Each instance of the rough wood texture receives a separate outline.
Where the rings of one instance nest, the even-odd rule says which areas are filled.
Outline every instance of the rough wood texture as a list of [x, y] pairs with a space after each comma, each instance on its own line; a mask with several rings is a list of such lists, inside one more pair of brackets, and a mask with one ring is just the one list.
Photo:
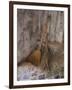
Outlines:
[[18, 69], [17, 75], [17, 79], [20, 80], [30, 80], [43, 79], [47, 79], [63, 78], [64, 76], [64, 13], [60, 11], [56, 11], [34, 10], [28, 10], [18, 9], [17, 12], [17, 58], [18, 66], [17, 71]]
[[43, 68], [43, 69], [48, 68], [48, 13], [49, 12], [45, 11], [43, 17], [42, 27], [41, 38], [41, 44], [40, 42], [41, 46], [41, 56], [42, 54], [41, 59], [41, 64]]
[[[48, 53], [48, 49], [47, 49], [48, 47], [47, 48], [48, 41], [51, 42], [56, 42], [63, 43], [63, 35], [64, 37], [63, 32], [64, 34], [63, 29], [64, 29], [63, 26], [63, 12], [53, 11], [43, 11], [37, 10], [39, 11], [35, 10], [26, 10], [18, 9], [17, 12], [17, 57], [18, 63], [22, 61], [20, 60], [26, 60], [21, 58], [26, 58], [32, 51], [33, 50], [38, 46], [38, 48], [41, 48], [41, 46], [45, 45], [46, 49], [42, 47], [43, 51], [42, 49], [43, 52], [45, 49], [45, 54], [46, 53]], [[48, 56], [48, 54], [44, 55], [47, 56]], [[47, 50], [47, 52], [46, 51]]]

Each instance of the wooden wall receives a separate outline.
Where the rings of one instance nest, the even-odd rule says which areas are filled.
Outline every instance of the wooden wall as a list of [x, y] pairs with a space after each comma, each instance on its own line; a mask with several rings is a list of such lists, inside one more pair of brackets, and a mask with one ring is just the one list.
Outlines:
[[41, 10], [43, 11], [37, 10], [28, 10], [18, 9], [17, 12], [17, 59], [19, 63], [22, 59], [23, 58], [27, 57], [30, 53], [36, 46], [40, 44], [42, 29], [42, 24], [44, 21], [43, 17], [44, 17], [45, 14], [43, 13], [46, 13], [48, 21], [48, 37], [47, 37], [49, 42], [57, 42], [61, 44], [62, 42], [63, 44], [64, 29], [64, 13], [61, 11], [45, 11]]

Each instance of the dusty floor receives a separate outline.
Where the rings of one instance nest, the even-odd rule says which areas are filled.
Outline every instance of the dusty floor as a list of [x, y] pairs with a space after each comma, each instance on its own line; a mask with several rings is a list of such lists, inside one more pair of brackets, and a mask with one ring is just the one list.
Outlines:
[[43, 70], [38, 66], [39, 67], [32, 65], [34, 64], [29, 63], [26, 63], [22, 64], [22, 65], [18, 67], [18, 80], [28, 80], [26, 79], [30, 80], [43, 79], [47, 78], [47, 71]]
[[50, 79], [59, 78], [63, 78], [64, 76], [63, 71], [64, 73], [64, 69], [63, 65], [64, 67], [63, 62], [63, 55], [59, 56], [61, 57], [52, 57], [52, 58], [49, 63], [49, 70], [44, 70], [40, 67], [42, 66], [36, 66], [32, 64], [27, 62], [26, 64], [26, 62], [19, 66], [18, 67], [18, 74], [16, 75], [18, 75], [17, 79], [20, 80], [35, 80], [39, 79], [37, 80], [44, 79], [48, 79], [46, 78]]

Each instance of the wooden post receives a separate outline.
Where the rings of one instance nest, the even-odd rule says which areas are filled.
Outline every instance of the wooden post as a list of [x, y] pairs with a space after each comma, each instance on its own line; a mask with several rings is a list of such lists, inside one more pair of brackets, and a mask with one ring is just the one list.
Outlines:
[[42, 29], [41, 40], [41, 64], [43, 68], [43, 69], [47, 69], [48, 67], [48, 15], [46, 10], [43, 17]]

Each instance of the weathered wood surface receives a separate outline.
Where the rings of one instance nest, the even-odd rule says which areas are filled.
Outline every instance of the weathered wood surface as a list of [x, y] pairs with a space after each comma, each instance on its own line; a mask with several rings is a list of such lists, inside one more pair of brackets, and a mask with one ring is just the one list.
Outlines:
[[[64, 31], [63, 33], [64, 29], [64, 24], [63, 26], [64, 21], [63, 12], [54, 11], [43, 11], [37, 10], [39, 11], [35, 10], [34, 11], [32, 10], [22, 10], [18, 9], [17, 14], [17, 57], [18, 63], [21, 62], [22, 58], [26, 58], [37, 45], [39, 48], [40, 48], [42, 44], [41, 44], [40, 40], [41, 42], [41, 35], [42, 33], [43, 35], [42, 30], [46, 31], [44, 29], [49, 30], [48, 31], [48, 35], [46, 35], [49, 42], [54, 42], [63, 43], [63, 38], [64, 34], [63, 36]], [[47, 21], [42, 18], [46, 15], [43, 14], [46, 12], [47, 15], [45, 16], [48, 17], [48, 22], [46, 24], [48, 28], [49, 29], [46, 29], [46, 28], [45, 24], [43, 27], [43, 23]]]

